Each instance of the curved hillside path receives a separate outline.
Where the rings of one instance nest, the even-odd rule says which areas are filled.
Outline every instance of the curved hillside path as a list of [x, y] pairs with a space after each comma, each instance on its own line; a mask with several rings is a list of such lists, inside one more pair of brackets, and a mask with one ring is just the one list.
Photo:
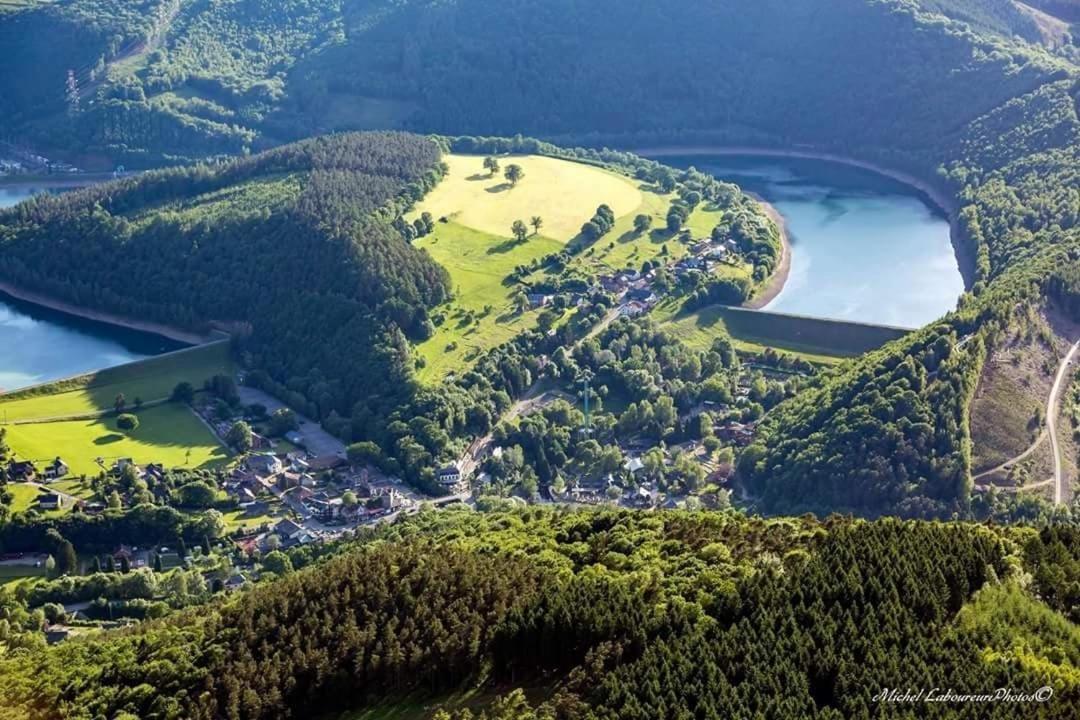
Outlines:
[[1058, 402], [1067, 372], [1080, 346], [1080, 341], [1076, 341], [1072, 346], [1060, 365], [1049, 397], [1047, 411], [1047, 424], [1053, 452], [1055, 489], [1054, 494], [1054, 504], [1060, 505], [1064, 502], [1065, 488], [1065, 481], [1062, 471], [1059, 443], [1057, 433], [1057, 418]]
[[1048, 397], [1046, 409], [1047, 425], [1035, 440], [1021, 453], [992, 468], [973, 476], [973, 481], [1007, 470], [1027, 457], [1041, 446], [1042, 442], [1049, 436], [1052, 448], [1054, 472], [1050, 479], [1024, 488], [1029, 489], [1042, 486], [1051, 482], [1055, 484], [1054, 497], [1054, 504], [1064, 503], [1065, 487], [1057, 429], [1057, 413], [1061, 391], [1064, 385], [1068, 370], [1080, 348], [1080, 341], [1076, 341], [1071, 347], [1059, 365]]
[[1032, 453], [1040, 447], [1048, 435], [1048, 431], [1045, 427], [1033, 442], [1020, 454], [1010, 458], [997, 466], [991, 468], [981, 472], [973, 476], [973, 481], [977, 481], [985, 477], [1008, 470], [1017, 463], [1025, 459]]

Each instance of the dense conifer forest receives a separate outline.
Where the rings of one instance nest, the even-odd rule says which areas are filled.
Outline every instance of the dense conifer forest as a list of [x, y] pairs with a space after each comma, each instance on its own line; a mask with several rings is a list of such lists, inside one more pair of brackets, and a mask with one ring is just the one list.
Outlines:
[[214, 322], [232, 331], [241, 353], [259, 373], [252, 380], [271, 388], [311, 414], [341, 426], [360, 402], [367, 416], [380, 417], [409, 396], [412, 370], [407, 338], [423, 338], [430, 328], [427, 309], [443, 301], [449, 292], [446, 271], [406, 242], [393, 223], [442, 176], [440, 147], [431, 140], [400, 133], [368, 133], [304, 141], [242, 160], [158, 171], [58, 196], [45, 195], [0, 214], [0, 274], [6, 281], [72, 302], [116, 313], [194, 329], [209, 329]]
[[[879, 691], [923, 681], [972, 691], [1006, 686], [1030, 693], [1049, 683], [1055, 696], [1047, 703], [929, 703], [917, 706], [921, 717], [1075, 717], [1080, 705], [1078, 630], [1061, 615], [1077, 583], [1078, 547], [1073, 529], [1037, 531], [921, 522], [792, 519], [765, 520], [730, 514], [530, 510], [513, 514], [429, 512], [345, 544], [313, 566], [226, 602], [108, 635], [0, 660], [0, 718], [308, 718], [415, 694], [438, 701], [439, 695], [484, 679], [507, 697], [494, 705], [490, 718], [911, 717], [911, 705], [874, 702]], [[513, 691], [522, 686], [546, 688], [540, 707], [531, 708]]]

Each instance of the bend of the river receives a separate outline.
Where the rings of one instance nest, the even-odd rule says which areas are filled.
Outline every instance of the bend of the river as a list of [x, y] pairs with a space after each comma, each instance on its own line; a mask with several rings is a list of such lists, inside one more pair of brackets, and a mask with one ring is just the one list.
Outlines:
[[862, 168], [817, 159], [751, 155], [703, 155], [665, 156], [662, 161], [680, 167], [694, 167], [751, 191], [772, 205], [784, 218], [792, 249], [790, 274], [781, 292], [765, 306], [765, 310], [834, 319], [911, 328], [923, 326], [954, 308], [965, 287], [951, 239], [949, 218], [917, 189], [899, 181]]
[[[0, 393], [36, 384], [115, 366], [181, 348], [183, 344], [161, 336], [85, 319], [16, 299], [0, 293]], [[40, 184], [0, 186], [0, 207], [11, 206], [44, 189]]]

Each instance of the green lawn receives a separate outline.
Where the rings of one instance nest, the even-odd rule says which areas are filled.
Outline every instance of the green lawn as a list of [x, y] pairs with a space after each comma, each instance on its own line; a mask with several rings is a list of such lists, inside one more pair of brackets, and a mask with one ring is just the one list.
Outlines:
[[231, 533], [239, 529], [244, 529], [257, 528], [264, 524], [271, 524], [275, 522], [283, 515], [281, 506], [279, 504], [277, 507], [271, 506], [271, 512], [257, 516], [248, 516], [245, 511], [239, 509], [223, 513], [223, 517], [226, 527], [226, 532]]
[[[107, 467], [119, 457], [131, 457], [138, 463], [158, 462], [168, 467], [198, 468], [219, 465], [228, 460], [229, 454], [187, 407], [174, 404], [166, 404], [139, 412], [140, 426], [128, 434], [118, 430], [113, 417], [99, 419], [8, 425], [7, 442], [19, 458], [43, 462], [60, 454], [71, 468], [72, 475], [95, 475], [101, 470], [95, 459], [101, 457]], [[90, 491], [75, 480], [65, 480], [55, 485], [60, 489], [85, 496]]]
[[[509, 238], [500, 237], [452, 223], [437, 223], [434, 233], [417, 242], [417, 246], [424, 248], [450, 273], [455, 299], [438, 310], [445, 318], [432, 337], [416, 347], [427, 364], [418, 374], [421, 380], [427, 382], [439, 380], [449, 372], [466, 366], [477, 352], [489, 349], [509, 340], [517, 334], [534, 326], [538, 312], [532, 311], [520, 315], [513, 312], [510, 298], [515, 288], [504, 284], [505, 277], [517, 266], [560, 250], [562, 243], [543, 236], [531, 236], [523, 243], [516, 243]], [[469, 324], [463, 317], [469, 311], [473, 312], [474, 322]], [[484, 308], [492, 305], [492, 311], [483, 318]], [[449, 343], [457, 343], [456, 349], [447, 350]]]
[[11, 506], [11, 510], [16, 513], [28, 510], [36, 505], [36, 499], [41, 492], [38, 487], [19, 483], [9, 483], [6, 488], [13, 496], [13, 501]]
[[0, 588], [11, 587], [30, 579], [44, 576], [45, 572], [44, 568], [36, 568], [31, 566], [15, 565], [0, 565]]
[[75, 379], [0, 396], [0, 422], [28, 419], [78, 416], [111, 409], [118, 394], [123, 393], [129, 403], [140, 397], [145, 402], [168, 397], [175, 385], [181, 381], [191, 382], [197, 388], [212, 375], [233, 373], [228, 341], [224, 341], [194, 348], [190, 350], [107, 369]]
[[757, 326], [740, 317], [733, 319], [728, 309], [722, 306], [709, 306], [690, 313], [678, 313], [678, 302], [666, 300], [655, 309], [652, 316], [665, 328], [690, 347], [702, 350], [710, 348], [714, 340], [721, 335], [729, 334], [738, 352], [758, 353], [770, 347], [780, 352], [797, 356], [816, 364], [836, 364], [852, 354], [808, 343], [799, 342], [774, 329], [771, 316], [764, 314], [750, 318], [761, 323]]

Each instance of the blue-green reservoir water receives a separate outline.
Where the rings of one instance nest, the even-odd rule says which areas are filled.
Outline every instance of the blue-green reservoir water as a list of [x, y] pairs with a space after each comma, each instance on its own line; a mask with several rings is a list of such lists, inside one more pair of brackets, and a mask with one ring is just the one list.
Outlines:
[[[0, 392], [126, 363], [180, 348], [182, 344], [160, 336], [84, 319], [31, 304], [0, 294]], [[0, 187], [0, 207], [10, 206], [34, 194], [39, 188], [12, 185]]]
[[693, 166], [755, 193], [772, 204], [785, 219], [792, 248], [791, 272], [782, 292], [764, 309], [779, 312], [913, 328], [929, 323], [953, 308], [965, 288], [951, 241], [948, 219], [914, 188], [866, 170], [823, 161], [756, 156], [697, 156], [663, 160], [682, 167]]

